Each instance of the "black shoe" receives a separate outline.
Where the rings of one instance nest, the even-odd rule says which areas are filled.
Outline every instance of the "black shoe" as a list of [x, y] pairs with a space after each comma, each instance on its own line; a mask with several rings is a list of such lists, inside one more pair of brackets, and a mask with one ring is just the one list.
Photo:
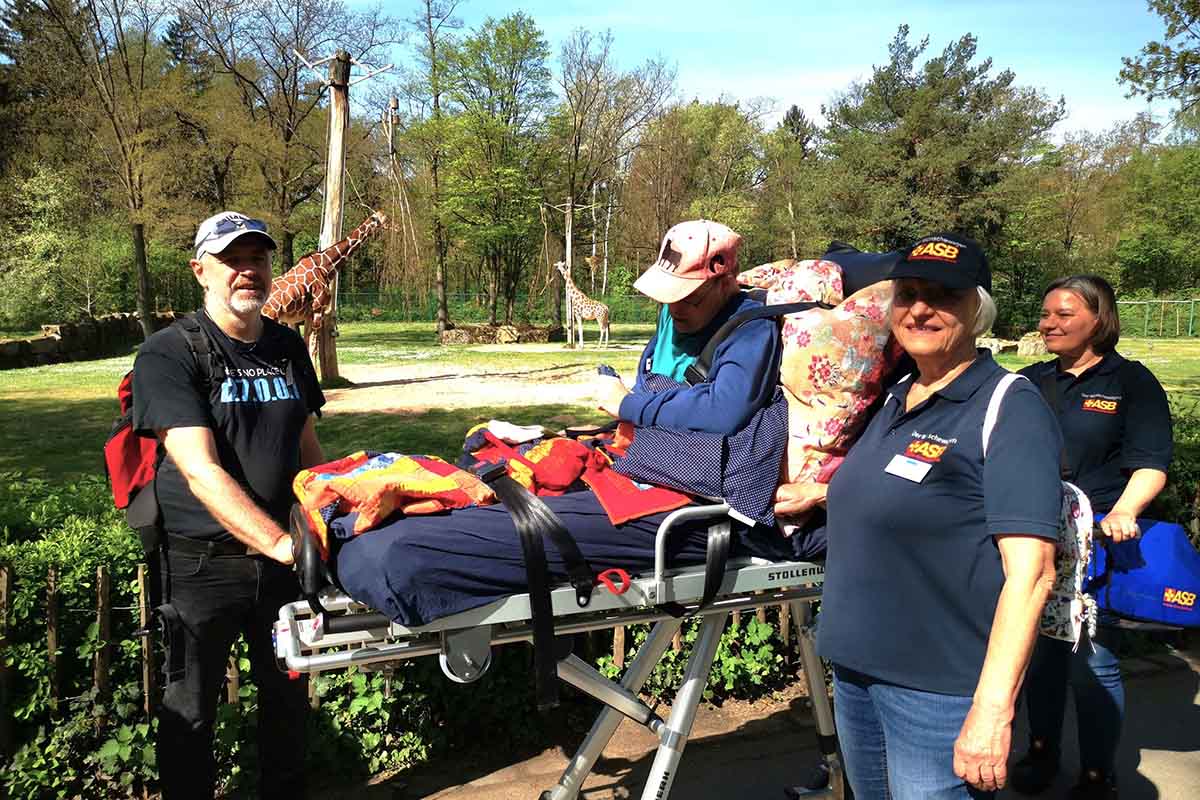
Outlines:
[[1097, 770], [1088, 769], [1082, 773], [1077, 784], [1070, 791], [1068, 800], [1116, 800], [1118, 795], [1114, 776]]
[[1027, 795], [1039, 794], [1049, 787], [1058, 772], [1059, 764], [1059, 752], [1055, 749], [1051, 749], [1044, 740], [1033, 739], [1027, 754], [1014, 764], [1009, 773], [1008, 785], [1016, 792]]

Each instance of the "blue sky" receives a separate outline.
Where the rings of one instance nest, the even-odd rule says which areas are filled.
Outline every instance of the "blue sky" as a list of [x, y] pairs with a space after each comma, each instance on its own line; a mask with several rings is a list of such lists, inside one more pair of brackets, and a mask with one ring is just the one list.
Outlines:
[[[869, 77], [872, 65], [886, 62], [888, 43], [901, 23], [910, 25], [912, 42], [928, 34], [932, 54], [968, 31], [978, 37], [978, 54], [993, 58], [994, 69], [1012, 68], [1019, 84], [1036, 87], [1055, 97], [1065, 95], [1069, 116], [1058, 130], [1104, 129], [1147, 108], [1143, 99], [1126, 99], [1117, 79], [1121, 57], [1135, 55], [1147, 41], [1161, 38], [1164, 24], [1139, 0], [1093, 0], [1089, 2], [1035, 2], [1031, 0], [1001, 0], [934, 3], [723, 0], [522, 0], [516, 3], [493, 0], [463, 0], [456, 13], [469, 29], [477, 26], [488, 16], [500, 17], [520, 9], [535, 19], [556, 54], [562, 41], [576, 28], [612, 31], [618, 64], [627, 69], [659, 55], [677, 66], [680, 100], [767, 97], [777, 101], [777, 116], [794, 102], [815, 118], [822, 104], [852, 81]], [[417, 4], [386, 2], [389, 13], [409, 17]], [[1168, 106], [1158, 105], [1153, 110], [1163, 118]]]

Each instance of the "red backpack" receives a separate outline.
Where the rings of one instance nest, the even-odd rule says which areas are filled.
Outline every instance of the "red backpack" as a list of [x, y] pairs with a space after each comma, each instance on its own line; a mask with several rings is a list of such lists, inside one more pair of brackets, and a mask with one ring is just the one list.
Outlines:
[[[115, 419], [104, 447], [104, 463], [116, 508], [127, 509], [138, 493], [154, 479], [159, 461], [159, 442], [154, 438], [137, 435], [133, 427], [133, 369], [123, 377], [118, 387], [120, 416]], [[171, 326], [183, 335], [198, 367], [201, 383], [199, 389], [207, 394], [217, 374], [223, 374], [217, 350], [212, 346], [207, 334], [193, 314], [177, 319]]]

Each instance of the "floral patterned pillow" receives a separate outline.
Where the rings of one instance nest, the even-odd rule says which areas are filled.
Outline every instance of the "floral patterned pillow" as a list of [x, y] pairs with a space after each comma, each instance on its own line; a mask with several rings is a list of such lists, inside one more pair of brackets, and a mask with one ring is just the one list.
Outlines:
[[781, 378], [789, 404], [789, 443], [785, 480], [828, 482], [865, 421], [865, 413], [882, 391], [882, 380], [901, 354], [892, 340], [888, 320], [892, 289], [890, 280], [874, 284], [843, 300], [841, 270], [837, 264], [822, 260], [786, 261], [764, 265], [739, 275], [739, 282], [767, 289], [767, 303], [775, 304], [819, 299], [837, 306], [831, 310], [815, 309], [785, 317], [782, 331], [783, 351]]

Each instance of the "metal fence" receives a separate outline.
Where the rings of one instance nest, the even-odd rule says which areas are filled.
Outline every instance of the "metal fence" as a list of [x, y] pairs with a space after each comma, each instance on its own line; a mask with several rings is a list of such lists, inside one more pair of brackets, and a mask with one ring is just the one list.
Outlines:
[[[433, 322], [436, 318], [436, 297], [432, 295], [414, 297], [401, 291], [371, 292], [340, 292], [338, 299], [338, 317], [343, 320], [371, 320], [414, 322]], [[604, 296], [597, 294], [592, 298], [609, 305], [611, 321], [617, 323], [653, 323], [657, 318], [658, 304], [643, 295], [614, 295]], [[447, 296], [451, 321], [466, 323], [486, 323], [490, 317], [489, 299], [485, 294], [469, 293], [452, 293]], [[551, 317], [551, 301], [548, 293], [538, 295], [518, 294], [512, 305], [512, 322], [517, 323], [547, 323]], [[507, 309], [505, 301], [501, 298], [497, 308], [498, 321], [505, 322]]]
[[1200, 298], [1179, 300], [1167, 299], [1133, 300], [1117, 301], [1123, 335], [1146, 337], [1193, 338], [1200, 335], [1200, 328], [1197, 324], [1197, 308]]

